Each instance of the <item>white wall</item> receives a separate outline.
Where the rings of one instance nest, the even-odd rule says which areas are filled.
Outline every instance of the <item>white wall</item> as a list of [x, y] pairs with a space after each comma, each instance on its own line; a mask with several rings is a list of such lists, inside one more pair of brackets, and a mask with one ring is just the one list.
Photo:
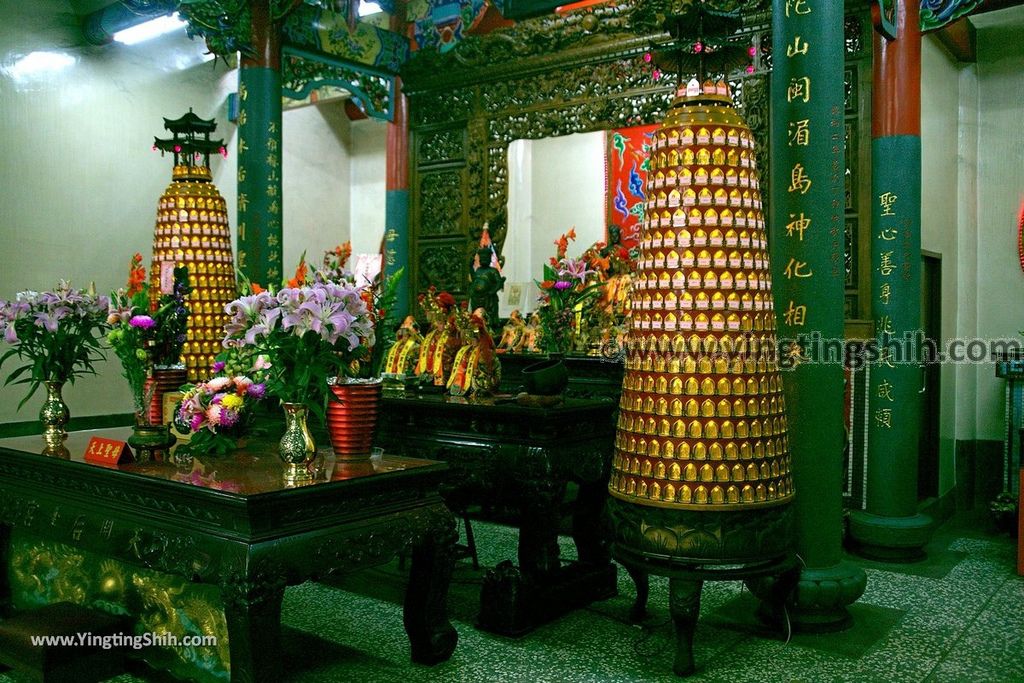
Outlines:
[[[157, 200], [170, 182], [172, 159], [151, 150], [154, 135], [164, 136], [162, 116], [178, 117], [192, 107], [198, 116], [218, 118], [219, 132], [228, 143], [228, 160], [217, 156], [211, 161], [216, 182], [227, 200], [232, 228], [235, 223], [234, 127], [225, 120], [223, 102], [236, 83], [222, 62], [216, 65], [202, 61], [204, 46], [177, 35], [160, 38], [142, 45], [66, 49], [78, 61], [62, 71], [20, 81], [0, 72], [0, 250], [0, 298], [11, 298], [18, 290], [52, 288], [61, 277], [81, 287], [93, 280], [103, 293], [124, 285], [129, 257], [138, 250], [147, 258], [151, 252]], [[99, 377], [86, 377], [65, 393], [73, 416], [131, 412], [132, 403], [116, 359], [99, 367]], [[0, 22], [13, 29], [0, 34], [0, 53], [8, 67], [23, 53], [55, 47], [46, 34], [38, 41], [27, 40], [11, 26], [11, 2], [0, 15]], [[24, 388], [0, 388], [0, 422], [35, 420], [42, 397], [37, 397], [19, 413], [15, 410]]]
[[[557, 252], [553, 242], [574, 226], [577, 239], [569, 246], [568, 257], [576, 257], [595, 242], [605, 240], [605, 132], [596, 132], [536, 140], [517, 140], [510, 145], [509, 162], [509, 227], [504, 248], [506, 285], [516, 282], [525, 283], [524, 305], [519, 307], [525, 312], [536, 308], [536, 289], [532, 281], [543, 279], [543, 264]], [[501, 314], [506, 316], [512, 307], [507, 304], [507, 296], [502, 296]]]
[[[129, 256], [140, 251], [148, 261], [152, 246], [156, 202], [171, 180], [171, 159], [151, 150], [154, 136], [165, 136], [162, 117], [177, 117], [192, 107], [201, 118], [215, 117], [228, 148], [228, 158], [212, 158], [213, 179], [227, 202], [233, 237], [236, 223], [236, 127], [226, 119], [226, 96], [237, 89], [237, 72], [204, 60], [205, 44], [188, 40], [183, 31], [133, 46], [83, 47], [77, 20], [62, 0], [40, 0], [32, 3], [0, 3], [0, 202], [0, 299], [10, 299], [18, 290], [51, 288], [62, 277], [81, 287], [92, 281], [105, 293], [124, 284]], [[373, 173], [380, 192], [360, 193], [359, 226], [375, 221], [376, 236], [359, 232], [369, 245], [365, 249], [377, 252], [383, 230], [383, 123], [378, 137], [350, 142], [349, 123], [339, 102], [286, 111], [283, 124], [284, 240], [285, 273], [290, 272], [304, 248], [313, 262], [321, 259], [322, 251], [349, 239], [355, 200], [351, 179], [354, 173]], [[116, 359], [112, 360], [65, 392], [73, 417], [131, 412], [132, 403]], [[16, 81], [6, 70], [21, 56], [35, 50], [61, 50], [77, 59], [74, 65], [59, 72]], [[35, 420], [42, 396], [16, 412], [23, 388], [0, 388], [0, 422]], [[4, 377], [13, 365], [0, 371]]]
[[285, 233], [283, 243], [284, 272], [290, 276], [304, 250], [309, 263], [319, 266], [324, 252], [350, 239], [350, 208], [349, 187], [351, 180], [350, 125], [341, 101], [286, 110], [283, 115], [282, 177], [285, 190], [283, 224]]
[[[958, 305], [958, 239], [957, 230], [958, 208], [958, 167], [959, 67], [931, 38], [926, 38], [922, 47], [921, 119], [922, 142], [922, 249], [941, 255], [941, 341], [957, 337]], [[957, 388], [956, 366], [946, 364], [941, 370], [939, 456], [939, 493], [947, 492], [954, 484], [954, 459], [956, 432]]]
[[[982, 15], [977, 24], [978, 131], [977, 218], [977, 323], [981, 338], [1020, 338], [1024, 323], [1024, 277], [1018, 261], [1017, 222], [1024, 192], [1024, 21], [1024, 6]], [[1002, 440], [1004, 431], [1004, 380], [995, 378], [992, 365], [981, 365], [977, 371], [977, 438]]]
[[385, 225], [386, 171], [386, 124], [373, 118], [351, 122], [350, 136], [351, 142], [350, 153], [350, 236], [354, 253], [379, 253]]

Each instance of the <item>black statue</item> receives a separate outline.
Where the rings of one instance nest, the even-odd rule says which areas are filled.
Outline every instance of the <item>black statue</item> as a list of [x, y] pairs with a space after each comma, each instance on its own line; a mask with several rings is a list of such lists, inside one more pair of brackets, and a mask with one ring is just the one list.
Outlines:
[[487, 324], [492, 327], [498, 323], [498, 292], [503, 289], [505, 279], [496, 268], [491, 265], [492, 252], [490, 248], [480, 248], [477, 252], [469, 291], [470, 311], [483, 308], [487, 316]]

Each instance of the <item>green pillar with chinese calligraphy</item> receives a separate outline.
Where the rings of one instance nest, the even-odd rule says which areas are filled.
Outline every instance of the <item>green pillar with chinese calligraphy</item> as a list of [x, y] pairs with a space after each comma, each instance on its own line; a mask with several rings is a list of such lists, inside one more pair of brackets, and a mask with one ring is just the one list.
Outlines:
[[282, 277], [282, 225], [283, 207], [282, 184], [282, 150], [281, 39], [280, 26], [270, 18], [270, 0], [250, 0], [252, 51], [243, 53], [239, 73], [238, 164], [238, 197], [237, 258], [240, 272], [252, 281], [264, 286], [280, 285]]
[[844, 439], [843, 397], [844, 273], [844, 184], [845, 162], [843, 73], [844, 69], [843, 4], [818, 0], [775, 0], [773, 7], [773, 34], [771, 196], [773, 281], [780, 347], [780, 358], [786, 398], [793, 477], [796, 489], [797, 552], [805, 564], [790, 607], [793, 627], [806, 631], [842, 630], [852, 622], [846, 607], [861, 596], [867, 583], [864, 570], [844, 560], [842, 548], [842, 470]]
[[[393, 323], [402, 320], [409, 313], [411, 292], [409, 260], [409, 146], [408, 101], [402, 89], [402, 79], [396, 76], [392, 106], [393, 118], [387, 125], [386, 152], [386, 182], [385, 231], [383, 249], [383, 267], [385, 275], [390, 275], [404, 268], [405, 277], [399, 284], [398, 294], [392, 315]], [[399, 33], [404, 29], [405, 17], [405, 4], [399, 2], [391, 19], [391, 29]]]
[[920, 74], [921, 56], [920, 7], [916, 2], [882, 2], [878, 15], [894, 21], [895, 39], [875, 33], [872, 126], [872, 308], [879, 358], [869, 366], [869, 414], [866, 510], [851, 513], [850, 532], [857, 553], [877, 559], [899, 561], [920, 559], [931, 534], [932, 520], [917, 510], [919, 430], [921, 414], [921, 212]]

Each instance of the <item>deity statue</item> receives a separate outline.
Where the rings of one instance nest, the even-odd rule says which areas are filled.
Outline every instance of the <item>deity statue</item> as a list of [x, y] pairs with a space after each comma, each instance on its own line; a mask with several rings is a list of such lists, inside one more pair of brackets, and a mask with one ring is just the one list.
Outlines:
[[420, 303], [430, 324], [431, 328], [420, 345], [418, 358], [414, 371], [416, 376], [431, 375], [435, 386], [444, 386], [456, 354], [461, 345], [459, 334], [455, 321], [456, 307], [455, 299], [447, 292], [438, 293], [432, 286], [428, 291], [420, 296]]
[[498, 346], [498, 353], [515, 350], [526, 330], [526, 322], [518, 309], [514, 309], [511, 313], [509, 318], [503, 329]]
[[420, 346], [422, 342], [422, 338], [418, 331], [414, 316], [409, 315], [396, 333], [396, 341], [386, 353], [383, 372], [390, 374], [403, 375], [412, 374], [418, 359]]
[[480, 308], [486, 312], [488, 324], [495, 324], [498, 319], [498, 292], [503, 289], [505, 279], [497, 268], [492, 265], [493, 251], [489, 248], [481, 247], [476, 253], [469, 291], [469, 298], [470, 308], [474, 310]]
[[531, 314], [530, 319], [518, 344], [514, 349], [515, 352], [522, 353], [541, 353], [540, 345], [541, 327], [539, 313], [535, 312]]
[[461, 318], [459, 322], [460, 335], [464, 343], [457, 353], [447, 384], [448, 392], [454, 396], [463, 396], [489, 393], [498, 388], [500, 380], [500, 363], [495, 352], [494, 340], [489, 333], [485, 310], [478, 308], [467, 318]]

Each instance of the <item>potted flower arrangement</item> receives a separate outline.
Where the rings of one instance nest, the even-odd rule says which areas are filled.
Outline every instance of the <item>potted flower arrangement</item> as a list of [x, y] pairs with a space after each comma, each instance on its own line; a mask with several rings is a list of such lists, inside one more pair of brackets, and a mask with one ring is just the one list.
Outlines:
[[309, 432], [307, 422], [309, 411], [324, 419], [328, 379], [342, 374], [352, 361], [367, 356], [374, 341], [373, 321], [361, 288], [348, 283], [318, 282], [307, 283], [296, 280], [296, 286], [286, 286], [275, 293], [264, 291], [240, 297], [225, 307], [231, 318], [225, 328], [224, 346], [246, 348], [269, 359], [265, 384], [267, 393], [281, 400], [286, 416], [286, 431], [280, 442], [280, 455], [286, 466], [285, 477], [291, 481], [311, 480], [310, 466], [316, 455], [315, 444]]
[[162, 406], [153, 407], [157, 385], [151, 378], [152, 367], [155, 359], [165, 360], [179, 358], [185, 334], [188, 312], [184, 305], [184, 297], [189, 292], [187, 268], [175, 268], [174, 292], [162, 297], [155, 311], [150, 311], [150, 298], [141, 254], [136, 253], [130, 261], [128, 286], [111, 294], [108, 321], [111, 327], [106, 340], [121, 362], [123, 375], [129, 384], [135, 406], [135, 426], [129, 443], [137, 448], [150, 449], [166, 447], [174, 442], [169, 430], [162, 420]]
[[253, 406], [264, 398], [266, 391], [264, 384], [244, 375], [219, 374], [208, 381], [183, 387], [184, 393], [175, 413], [175, 422], [178, 429], [190, 435], [190, 451], [223, 455], [234, 449], [238, 445], [238, 441], [250, 428], [254, 413]]
[[29, 391], [19, 404], [19, 410], [41, 386], [45, 386], [48, 395], [40, 413], [47, 452], [59, 453], [63, 447], [69, 414], [61, 394], [63, 385], [84, 374], [95, 374], [94, 363], [102, 358], [99, 341], [105, 328], [109, 299], [92, 291], [73, 289], [68, 282], [61, 281], [53, 292], [25, 291], [18, 293], [13, 301], [0, 301], [0, 333], [11, 348], [0, 357], [0, 366], [13, 357], [24, 362], [7, 377], [5, 385], [16, 383], [29, 385]]
[[554, 242], [557, 248], [556, 254], [544, 267], [544, 281], [537, 283], [541, 291], [538, 313], [541, 327], [541, 347], [550, 354], [566, 354], [572, 349], [573, 337], [577, 327], [577, 313], [599, 294], [603, 283], [588, 283], [589, 276], [596, 274], [583, 258], [567, 258], [569, 242], [575, 240], [575, 231], [572, 229]]

